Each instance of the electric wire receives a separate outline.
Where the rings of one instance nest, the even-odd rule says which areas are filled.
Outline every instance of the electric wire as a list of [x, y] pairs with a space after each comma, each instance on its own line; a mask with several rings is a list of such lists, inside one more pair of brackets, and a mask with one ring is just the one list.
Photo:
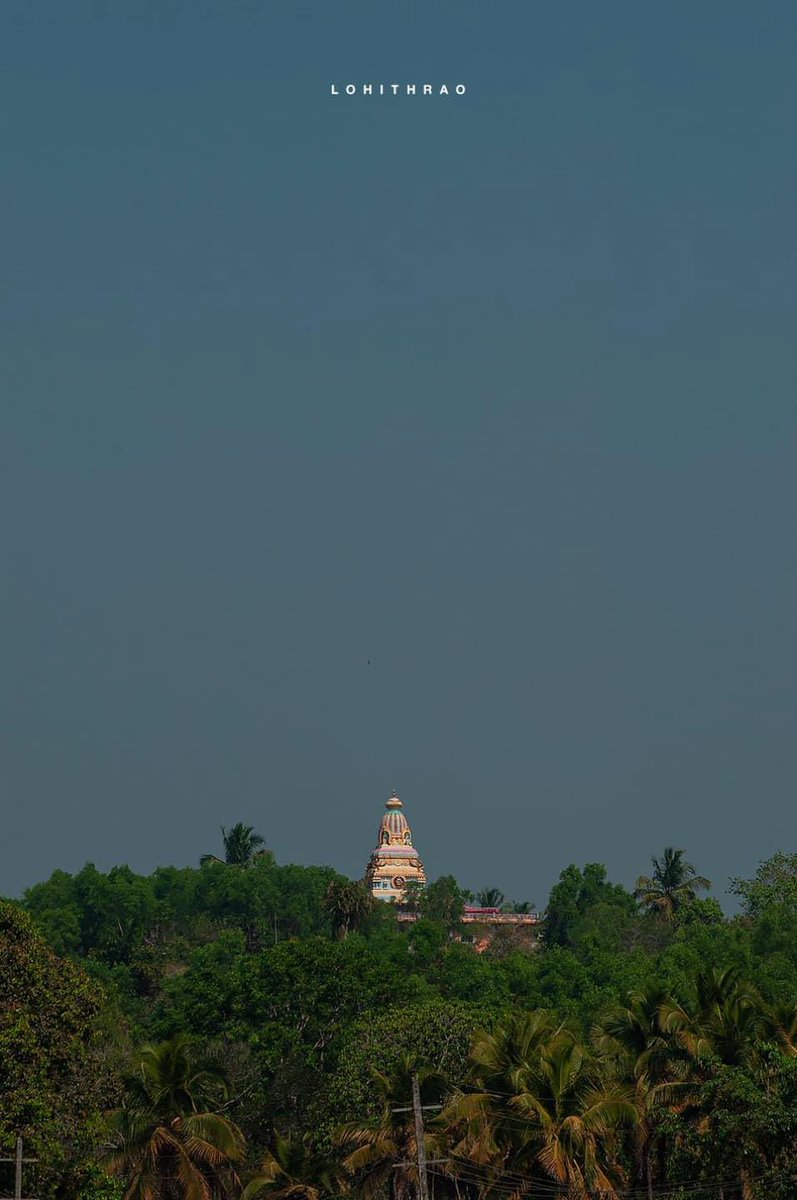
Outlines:
[[[566, 1186], [552, 1180], [548, 1181], [525, 1176], [513, 1186], [503, 1185], [499, 1183], [463, 1173], [449, 1173], [437, 1171], [435, 1174], [449, 1183], [464, 1182], [467, 1186], [476, 1187], [485, 1192], [508, 1196], [526, 1195], [533, 1198], [534, 1194], [566, 1196]], [[737, 1175], [720, 1181], [686, 1180], [662, 1189], [656, 1187], [653, 1192], [657, 1200], [679, 1200], [683, 1197], [722, 1193], [739, 1187], [740, 1182]], [[751, 1184], [765, 1180], [784, 1182], [797, 1180], [797, 1175], [765, 1173], [747, 1176], [746, 1181]], [[647, 1186], [635, 1188], [622, 1187], [619, 1192], [624, 1200], [629, 1200], [633, 1197], [645, 1197], [649, 1195]], [[611, 1193], [588, 1188], [587, 1195], [599, 1200]]]
[[[546, 1181], [538, 1178], [511, 1172], [499, 1172], [499, 1179], [508, 1177], [516, 1181], [513, 1187], [478, 1176], [478, 1171], [468, 1170], [462, 1171], [458, 1166], [450, 1172], [435, 1172], [442, 1178], [452, 1181], [462, 1180], [468, 1184], [506, 1195], [518, 1195], [522, 1184], [537, 1191], [564, 1196], [563, 1185], [557, 1184], [555, 1180]], [[663, 1190], [655, 1189], [656, 1200], [665, 1200], [669, 1197], [678, 1197], [708, 1192], [729, 1190], [739, 1186], [739, 1177], [735, 1176], [713, 1181], [694, 1179], [684, 1180]], [[750, 1184], [765, 1180], [785, 1182], [797, 1181], [797, 1174], [764, 1172], [759, 1174], [745, 1176]], [[645, 1197], [649, 1194], [646, 1186], [629, 1188], [622, 1187], [622, 1200], [630, 1200], [633, 1196]], [[608, 1194], [592, 1190], [587, 1193], [597, 1197]]]

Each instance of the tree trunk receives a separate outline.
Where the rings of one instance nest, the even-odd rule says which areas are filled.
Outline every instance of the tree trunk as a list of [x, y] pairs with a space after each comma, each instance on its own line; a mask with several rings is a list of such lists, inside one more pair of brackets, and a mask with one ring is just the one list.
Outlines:
[[666, 1136], [662, 1134], [657, 1138], [657, 1153], [659, 1169], [659, 1179], [660, 1185], [662, 1188], [666, 1184], [667, 1172], [667, 1145]]
[[647, 1145], [645, 1155], [645, 1168], [647, 1192], [648, 1200], [653, 1200], [653, 1182], [651, 1147]]

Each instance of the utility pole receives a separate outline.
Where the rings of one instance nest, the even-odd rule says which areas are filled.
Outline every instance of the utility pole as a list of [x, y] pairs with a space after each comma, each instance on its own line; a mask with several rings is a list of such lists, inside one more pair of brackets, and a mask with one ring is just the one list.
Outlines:
[[23, 1164], [39, 1161], [35, 1158], [25, 1158], [23, 1155], [23, 1140], [20, 1135], [16, 1140], [16, 1148], [14, 1158], [0, 1158], [0, 1163], [14, 1163], [15, 1167], [15, 1175], [14, 1200], [22, 1200], [22, 1184]]
[[412, 1087], [413, 1107], [415, 1126], [417, 1157], [418, 1181], [418, 1200], [429, 1200], [429, 1195], [425, 1145], [425, 1137], [419, 1083], [417, 1074], [413, 1072], [412, 1077]]

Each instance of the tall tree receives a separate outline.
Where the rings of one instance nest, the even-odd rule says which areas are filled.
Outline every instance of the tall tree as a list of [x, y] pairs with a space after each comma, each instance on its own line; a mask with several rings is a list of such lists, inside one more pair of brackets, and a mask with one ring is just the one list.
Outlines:
[[537, 1162], [573, 1200], [585, 1200], [596, 1193], [606, 1200], [618, 1200], [624, 1177], [617, 1153], [617, 1132], [623, 1126], [633, 1126], [638, 1118], [632, 1095], [622, 1083], [603, 1079], [584, 1048], [572, 1037], [565, 1035], [545, 1048], [531, 1083], [516, 1097], [515, 1108], [537, 1128]]
[[338, 937], [345, 938], [349, 933], [360, 929], [373, 911], [377, 902], [363, 882], [340, 879], [331, 881], [324, 897], [324, 908], [332, 920]]
[[223, 1200], [234, 1193], [239, 1184], [236, 1167], [244, 1155], [244, 1139], [240, 1129], [215, 1106], [227, 1098], [226, 1075], [218, 1066], [197, 1056], [185, 1034], [177, 1034], [167, 1042], [145, 1045], [138, 1054], [137, 1070], [125, 1080], [125, 1104], [109, 1115], [110, 1144], [105, 1159], [106, 1170], [124, 1180], [124, 1200]]
[[670, 1001], [662, 1006], [662, 1019], [666, 1029], [676, 1035], [680, 1043], [692, 1056], [697, 1066], [705, 1068], [710, 1057], [732, 1067], [744, 1066], [759, 1050], [761, 1034], [768, 1026], [765, 1006], [757, 989], [733, 967], [722, 970], [710, 969], [698, 973], [694, 985], [694, 995], [685, 1002]]
[[609, 883], [605, 866], [598, 863], [587, 863], [582, 870], [572, 863], [561, 872], [558, 881], [551, 890], [544, 920], [544, 939], [548, 946], [570, 946], [574, 944], [577, 929], [587, 915], [599, 905], [605, 905], [630, 914], [638, 910], [632, 896], [621, 885]]
[[688, 1083], [690, 1055], [677, 1044], [674, 1033], [666, 1028], [666, 1019], [674, 1003], [670, 995], [659, 985], [654, 984], [632, 991], [622, 1003], [605, 1014], [593, 1033], [595, 1044], [615, 1077], [628, 1083], [633, 1089], [638, 1112], [638, 1122], [634, 1130], [634, 1157], [639, 1169], [640, 1182], [646, 1187], [649, 1199], [653, 1196], [654, 1172], [653, 1153], [658, 1130], [658, 1117], [666, 1113], [668, 1105]]
[[731, 880], [730, 892], [740, 897], [746, 914], [758, 918], [769, 909], [779, 910], [793, 914], [797, 912], [797, 853], [778, 852], [769, 859], [759, 864], [755, 877], [749, 880], [735, 878]]
[[265, 847], [265, 839], [259, 834], [255, 832], [254, 827], [238, 822], [229, 831], [222, 825], [221, 830], [224, 848], [224, 858], [222, 859], [212, 854], [203, 855], [200, 860], [201, 865], [216, 863], [240, 867], [248, 867], [258, 858], [268, 853]]
[[[390, 1200], [404, 1200], [409, 1196], [418, 1194], [417, 1143], [413, 1109], [412, 1076], [417, 1074], [423, 1104], [437, 1104], [441, 1099], [446, 1085], [438, 1072], [419, 1066], [411, 1056], [403, 1055], [393, 1069], [386, 1074], [372, 1069], [371, 1078], [377, 1104], [377, 1112], [373, 1120], [365, 1123], [353, 1122], [341, 1126], [336, 1133], [336, 1142], [347, 1151], [344, 1164], [365, 1200], [386, 1194]], [[443, 1157], [444, 1149], [443, 1132], [439, 1124], [428, 1120], [423, 1134], [427, 1160]]]
[[347, 1027], [336, 1060], [336, 1068], [324, 1103], [330, 1112], [337, 1114], [337, 1122], [356, 1121], [362, 1123], [375, 1112], [373, 1070], [377, 1070], [385, 1077], [394, 1076], [404, 1058], [412, 1062], [433, 1064], [440, 1077], [461, 1085], [469, 1068], [471, 1043], [475, 1032], [491, 1019], [491, 1011], [484, 1005], [475, 1005], [457, 1000], [437, 998], [372, 1009]]
[[493, 887], [483, 889], [476, 894], [476, 899], [479, 905], [486, 908], [499, 908], [505, 903], [505, 895], [500, 889]]
[[583, 1200], [596, 1193], [608, 1200], [617, 1200], [623, 1176], [617, 1153], [618, 1131], [624, 1126], [634, 1126], [638, 1116], [631, 1089], [601, 1076], [600, 1065], [578, 1041], [572, 1032], [541, 1011], [521, 1017], [514, 1017], [493, 1033], [479, 1036], [474, 1043], [471, 1088], [455, 1097], [444, 1114], [451, 1128], [455, 1173], [485, 1192], [510, 1190], [516, 1197], [541, 1193], [555, 1184], [569, 1200]]
[[637, 880], [634, 894], [639, 903], [650, 912], [655, 912], [668, 922], [674, 921], [677, 912], [695, 900], [699, 891], [710, 890], [711, 882], [697, 873], [694, 867], [684, 859], [685, 850], [666, 847], [661, 858], [652, 857], [653, 871], [651, 876], [640, 876]]
[[453, 876], [446, 875], [427, 885], [420, 900], [420, 914], [444, 925], [450, 930], [454, 930], [459, 926], [463, 913], [467, 893], [460, 887]]
[[40, 1167], [26, 1166], [24, 1183], [27, 1195], [75, 1194], [80, 1189], [75, 1180], [83, 1171], [97, 1139], [102, 1109], [109, 1101], [110, 1072], [101, 1058], [100, 1034], [104, 997], [77, 963], [57, 958], [43, 940], [29, 915], [15, 905], [0, 900], [0, 1146], [13, 1148], [15, 1137], [23, 1136], [27, 1153], [40, 1158]]
[[708, 1177], [737, 1177], [731, 1194], [750, 1200], [791, 1196], [794, 1190], [788, 1177], [797, 1165], [794, 1158], [797, 1112], [788, 1094], [796, 1095], [797, 1073], [789, 1044], [789, 1010], [765, 1006], [755, 986], [735, 969], [711, 970], [698, 973], [693, 994], [686, 1002], [662, 1005], [662, 1021], [692, 1058], [690, 1085], [677, 1108], [681, 1144], [693, 1143], [697, 1167]]

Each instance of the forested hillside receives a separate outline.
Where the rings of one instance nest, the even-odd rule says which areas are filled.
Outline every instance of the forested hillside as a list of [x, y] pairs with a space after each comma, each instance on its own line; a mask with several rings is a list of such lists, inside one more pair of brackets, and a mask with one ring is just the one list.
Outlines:
[[35, 1196], [121, 1196], [197, 1200], [262, 1192], [313, 1200], [343, 1193], [401, 1199], [417, 1188], [410, 1078], [417, 1074], [423, 1092], [430, 1177], [435, 1196], [609, 1196], [788, 1197], [797, 1190], [797, 856], [776, 855], [752, 880], [735, 882], [742, 912], [729, 920], [678, 850], [657, 858], [632, 893], [609, 881], [601, 865], [567, 866], [549, 898], [536, 949], [504, 933], [479, 955], [460, 923], [465, 893], [447, 876], [414, 897], [419, 919], [399, 926], [393, 906], [375, 904], [363, 887], [326, 868], [279, 865], [246, 828], [249, 837], [195, 868], [162, 868], [144, 877], [123, 866], [104, 874], [89, 865], [74, 876], [59, 872], [2, 909], [0, 932], [0, 1140], [8, 1147], [19, 1132], [39, 1161], [27, 1168]]

